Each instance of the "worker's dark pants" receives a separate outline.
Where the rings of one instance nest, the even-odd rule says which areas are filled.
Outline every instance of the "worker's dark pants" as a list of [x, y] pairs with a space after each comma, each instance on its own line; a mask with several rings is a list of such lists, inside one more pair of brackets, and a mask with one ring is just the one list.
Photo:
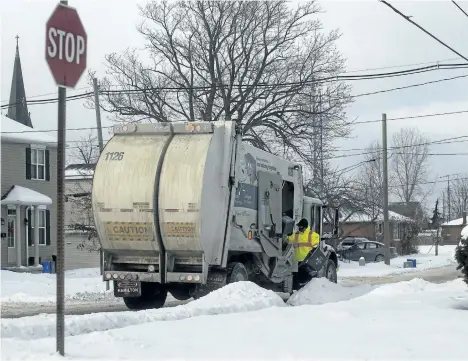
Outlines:
[[318, 247], [314, 247], [309, 253], [304, 260], [298, 263], [298, 272], [294, 275], [295, 283], [300, 284], [306, 283], [310, 281], [312, 277], [316, 276], [317, 272], [308, 262], [313, 254], [317, 248]]

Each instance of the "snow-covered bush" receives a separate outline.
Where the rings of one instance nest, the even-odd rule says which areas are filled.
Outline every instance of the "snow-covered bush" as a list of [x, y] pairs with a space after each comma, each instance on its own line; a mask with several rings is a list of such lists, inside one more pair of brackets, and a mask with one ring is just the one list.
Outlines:
[[465, 226], [461, 233], [461, 239], [460, 243], [457, 247], [455, 255], [455, 258], [458, 264], [457, 269], [461, 270], [464, 277], [464, 282], [468, 284], [468, 226]]

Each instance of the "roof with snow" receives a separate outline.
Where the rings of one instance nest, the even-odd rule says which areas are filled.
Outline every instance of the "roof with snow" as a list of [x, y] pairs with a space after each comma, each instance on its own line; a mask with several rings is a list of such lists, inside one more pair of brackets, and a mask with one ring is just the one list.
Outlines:
[[463, 220], [463, 218], [457, 218], [459, 219], [455, 219], [448, 222], [443, 223], [441, 226], [459, 226], [464, 225]]
[[[345, 219], [342, 223], [358, 223], [373, 222], [371, 221], [378, 222], [383, 222], [383, 213], [382, 209], [377, 217], [370, 215], [364, 212], [356, 212], [347, 218], [346, 214], [341, 218]], [[415, 221], [410, 218], [395, 212], [389, 210], [389, 221], [398, 222], [402, 222], [411, 223]]]
[[31, 206], [50, 205], [52, 204], [52, 199], [49, 197], [31, 189], [17, 185], [13, 185], [6, 194], [2, 196], [1, 201], [1, 205], [27, 205]]
[[65, 179], [68, 180], [91, 179], [92, 179], [94, 172], [94, 171], [96, 164], [69, 164], [65, 169]]
[[47, 133], [37, 131], [6, 116], [2, 114], [1, 117], [1, 138], [2, 142], [7, 141], [22, 143], [44, 144], [57, 146], [57, 141], [54, 137]]

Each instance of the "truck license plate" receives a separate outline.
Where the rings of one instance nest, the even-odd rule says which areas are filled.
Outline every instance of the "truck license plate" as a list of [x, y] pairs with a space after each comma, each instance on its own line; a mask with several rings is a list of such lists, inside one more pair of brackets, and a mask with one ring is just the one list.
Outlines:
[[114, 296], [117, 297], [137, 297], [141, 296], [141, 283], [137, 281], [125, 280], [117, 280], [115, 281], [114, 282]]

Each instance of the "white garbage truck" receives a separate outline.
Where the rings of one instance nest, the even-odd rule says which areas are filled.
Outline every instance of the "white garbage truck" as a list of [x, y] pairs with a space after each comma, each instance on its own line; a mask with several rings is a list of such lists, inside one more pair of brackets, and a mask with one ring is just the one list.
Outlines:
[[[179, 301], [199, 297], [232, 282], [249, 280], [263, 287], [279, 292], [291, 293], [303, 284], [294, 281], [298, 271], [298, 264], [295, 260], [293, 246], [287, 243], [287, 236], [293, 233], [296, 223], [303, 218], [307, 219], [311, 228], [321, 236], [324, 205], [320, 200], [304, 196], [302, 166], [259, 149], [242, 140], [241, 127], [234, 122], [183, 122], [130, 124], [114, 126], [114, 135], [105, 147], [95, 168], [92, 193], [92, 203], [96, 228], [104, 255], [103, 281], [113, 281], [115, 297], [122, 297], [129, 309], [163, 308], [168, 292]], [[336, 283], [338, 262], [336, 251], [321, 240], [314, 257], [312, 277], [326, 277]], [[338, 230], [338, 212], [334, 212], [333, 229]]]

